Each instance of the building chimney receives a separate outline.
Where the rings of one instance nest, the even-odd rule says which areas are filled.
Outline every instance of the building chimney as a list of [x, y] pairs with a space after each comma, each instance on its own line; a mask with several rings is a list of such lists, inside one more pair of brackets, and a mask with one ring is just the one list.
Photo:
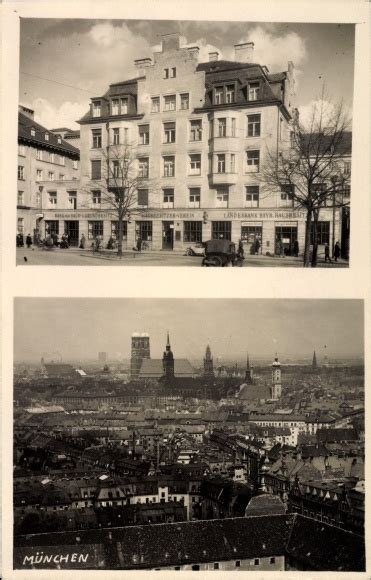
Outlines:
[[213, 51], [215, 52], [211, 52], [208, 54], [209, 58], [209, 62], [216, 61], [218, 61], [219, 53], [218, 51]]
[[148, 57], [146, 58], [138, 59], [134, 61], [134, 64], [137, 70], [138, 76], [143, 76], [145, 73], [145, 69], [152, 65], [152, 59]]
[[19, 112], [23, 113], [25, 115], [29, 118], [33, 120], [34, 118], [34, 110], [31, 109], [22, 105], [19, 105], [18, 108]]
[[254, 42], [246, 42], [248, 43], [243, 43], [234, 45], [235, 53], [235, 60], [236, 62], [247, 63], [252, 62], [254, 47]]
[[188, 47], [188, 52], [193, 56], [197, 58], [198, 58], [199, 54], [199, 47], [197, 46], [191, 46], [193, 47]]

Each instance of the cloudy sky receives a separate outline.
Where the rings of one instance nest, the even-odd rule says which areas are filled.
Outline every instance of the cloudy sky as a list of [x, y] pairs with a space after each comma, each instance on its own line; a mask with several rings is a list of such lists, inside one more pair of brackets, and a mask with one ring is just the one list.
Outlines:
[[304, 117], [311, 105], [321, 94], [323, 83], [329, 100], [337, 100], [341, 97], [348, 108], [352, 107], [354, 50], [354, 25], [348, 24], [246, 23], [240, 22], [114, 20], [59, 19], [21, 19], [20, 72], [20, 103], [35, 109], [36, 120], [50, 128], [66, 126], [77, 130], [76, 121], [86, 112], [90, 98], [104, 93], [109, 84], [137, 76], [132, 62], [138, 58], [152, 56], [153, 47], [159, 48], [161, 33], [180, 32], [183, 44], [197, 44], [200, 48], [200, 61], [208, 60], [208, 51], [219, 50], [220, 58], [233, 59], [233, 45], [240, 42], [251, 41], [255, 42], [254, 61], [267, 66], [271, 72], [286, 70], [288, 61], [294, 61], [297, 74], [297, 103]]
[[39, 361], [41, 356], [50, 359], [97, 359], [98, 351], [107, 351], [111, 357], [130, 358], [130, 341], [133, 332], [149, 332], [151, 342], [151, 354], [153, 358], [161, 357], [166, 343], [166, 333], [169, 329], [174, 356], [201, 360], [208, 343], [215, 358], [239, 360], [244, 359], [248, 349], [251, 357], [274, 357], [276, 350], [282, 358], [311, 357], [315, 348], [320, 359], [326, 350], [329, 357], [358, 357], [363, 355], [363, 303], [359, 300], [309, 300], [203, 299], [111, 299], [17, 298], [15, 302], [14, 331], [16, 361]]

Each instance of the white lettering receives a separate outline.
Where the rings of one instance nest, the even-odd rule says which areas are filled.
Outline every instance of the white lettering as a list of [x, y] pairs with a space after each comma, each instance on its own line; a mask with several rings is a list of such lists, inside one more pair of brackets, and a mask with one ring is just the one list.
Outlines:
[[53, 556], [51, 555], [49, 556], [45, 555], [43, 561], [43, 563], [50, 563], [52, 560]]
[[69, 556], [69, 554], [68, 554], [64, 556], [61, 555], [60, 558], [60, 563], [62, 563], [62, 561], [68, 562]]
[[77, 554], [75, 553], [73, 554], [72, 554], [71, 558], [71, 562], [75, 562], [77, 558]]
[[53, 559], [53, 562], [59, 564], [59, 555], [55, 555]]
[[89, 554], [84, 555], [82, 554], [79, 555], [79, 560], [77, 561], [86, 563], [89, 556]]
[[33, 565], [34, 561], [34, 557], [32, 556], [25, 556], [23, 561], [23, 565], [25, 565], [29, 564]]

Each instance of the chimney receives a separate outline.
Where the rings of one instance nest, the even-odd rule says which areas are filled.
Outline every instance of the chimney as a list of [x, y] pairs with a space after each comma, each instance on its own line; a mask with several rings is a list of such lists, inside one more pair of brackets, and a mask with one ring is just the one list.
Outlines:
[[20, 112], [27, 116], [29, 118], [33, 120], [34, 118], [34, 110], [31, 109], [22, 105], [20, 105], [18, 106], [19, 112]]
[[144, 76], [145, 72], [145, 69], [152, 65], [152, 59], [148, 57], [146, 58], [138, 59], [134, 61], [134, 64], [137, 70], [138, 76]]
[[188, 47], [187, 49], [190, 54], [195, 57], [198, 58], [199, 54], [199, 47], [197, 46], [191, 46], [193, 47]]
[[178, 33], [172, 33], [168, 34], [162, 35], [162, 51], [163, 53], [170, 50], [178, 50], [180, 47], [180, 34]]
[[248, 43], [243, 43], [234, 45], [235, 53], [235, 60], [236, 62], [247, 63], [252, 62], [254, 46], [254, 42], [246, 42]]
[[216, 51], [208, 53], [209, 58], [209, 62], [216, 61], [218, 61], [219, 53], [218, 51]]

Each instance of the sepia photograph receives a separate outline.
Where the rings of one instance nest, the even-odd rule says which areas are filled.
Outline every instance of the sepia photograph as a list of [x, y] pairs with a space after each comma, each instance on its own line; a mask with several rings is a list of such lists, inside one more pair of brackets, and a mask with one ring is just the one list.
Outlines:
[[20, 18], [17, 223], [16, 242], [17, 265], [133, 266], [240, 267], [348, 267], [350, 255], [350, 216], [355, 25], [347, 23], [249, 22], [240, 21], [118, 20]]
[[365, 475], [364, 300], [344, 299], [250, 299], [40, 298], [17, 297], [14, 301], [14, 400], [13, 453], [14, 569], [83, 570], [298, 571], [365, 572]]

